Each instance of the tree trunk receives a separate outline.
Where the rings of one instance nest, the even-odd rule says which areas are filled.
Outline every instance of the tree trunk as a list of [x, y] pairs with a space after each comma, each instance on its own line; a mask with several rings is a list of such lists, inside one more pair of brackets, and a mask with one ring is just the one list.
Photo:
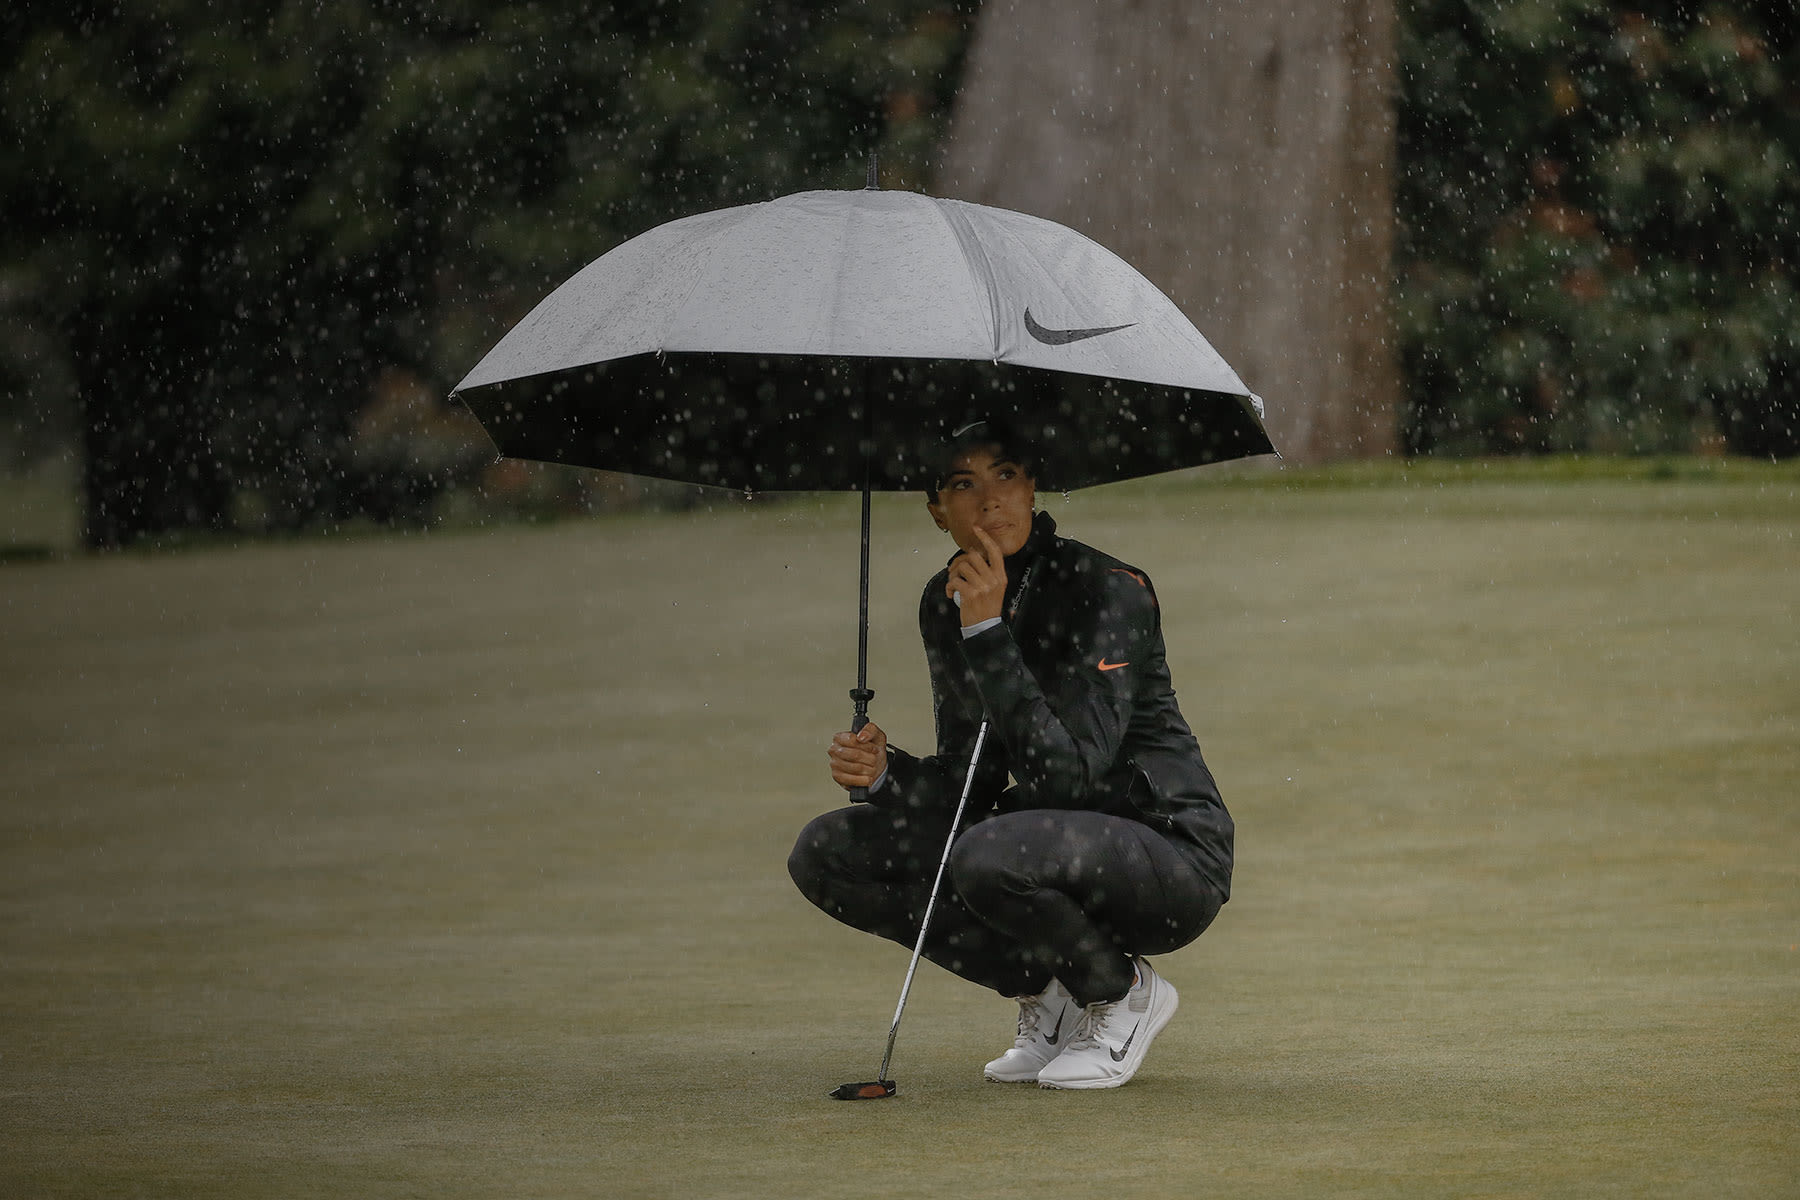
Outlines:
[[1297, 463], [1385, 455], [1397, 450], [1397, 382], [1385, 312], [1391, 246], [1394, 12], [1391, 0], [989, 0], [982, 12], [936, 188], [941, 195], [1013, 208], [1074, 226], [1126, 259], [1167, 292], [1268, 406], [1267, 426], [1282, 456]]

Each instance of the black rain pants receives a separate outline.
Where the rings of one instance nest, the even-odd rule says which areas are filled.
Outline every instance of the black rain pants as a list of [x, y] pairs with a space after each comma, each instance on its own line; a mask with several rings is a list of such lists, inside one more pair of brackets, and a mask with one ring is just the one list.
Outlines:
[[[1038, 994], [1055, 977], [1082, 1005], [1119, 999], [1133, 983], [1132, 955], [1166, 954], [1196, 939], [1218, 913], [1224, 898], [1171, 841], [1138, 821], [1091, 811], [1041, 809], [992, 816], [969, 827], [957, 837], [923, 951], [925, 957], [964, 978], [1012, 997]], [[917, 814], [858, 804], [825, 813], [805, 826], [789, 858], [790, 875], [806, 898], [837, 920], [912, 948], [915, 943], [948, 831], [949, 814]]]

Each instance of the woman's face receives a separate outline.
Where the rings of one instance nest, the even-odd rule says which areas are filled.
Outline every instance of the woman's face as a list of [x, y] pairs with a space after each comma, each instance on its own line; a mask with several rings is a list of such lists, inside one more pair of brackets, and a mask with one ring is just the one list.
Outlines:
[[960, 549], [979, 553], [983, 549], [975, 530], [984, 530], [1006, 556], [1018, 553], [1030, 535], [1036, 483], [1020, 464], [1010, 458], [996, 457], [997, 446], [970, 449], [953, 460], [942, 489], [928, 507], [939, 528], [948, 531]]

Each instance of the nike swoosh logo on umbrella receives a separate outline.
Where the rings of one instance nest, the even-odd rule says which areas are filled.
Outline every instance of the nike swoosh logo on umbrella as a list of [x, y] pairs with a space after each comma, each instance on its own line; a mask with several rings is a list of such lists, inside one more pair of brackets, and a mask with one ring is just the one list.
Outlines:
[[1024, 313], [1024, 322], [1027, 330], [1034, 339], [1048, 345], [1061, 345], [1102, 335], [1131, 327], [1135, 322], [1112, 326], [1087, 328], [1053, 329], [1042, 326], [1033, 317], [1027, 307]]

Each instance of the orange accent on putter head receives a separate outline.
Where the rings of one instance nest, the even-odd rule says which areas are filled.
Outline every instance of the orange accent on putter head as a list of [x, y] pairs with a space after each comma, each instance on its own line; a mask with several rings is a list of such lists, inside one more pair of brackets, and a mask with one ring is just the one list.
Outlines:
[[872, 1082], [843, 1084], [829, 1093], [829, 1097], [843, 1100], [854, 1100], [892, 1097], [895, 1093], [898, 1087], [894, 1080], [881, 1080]]

